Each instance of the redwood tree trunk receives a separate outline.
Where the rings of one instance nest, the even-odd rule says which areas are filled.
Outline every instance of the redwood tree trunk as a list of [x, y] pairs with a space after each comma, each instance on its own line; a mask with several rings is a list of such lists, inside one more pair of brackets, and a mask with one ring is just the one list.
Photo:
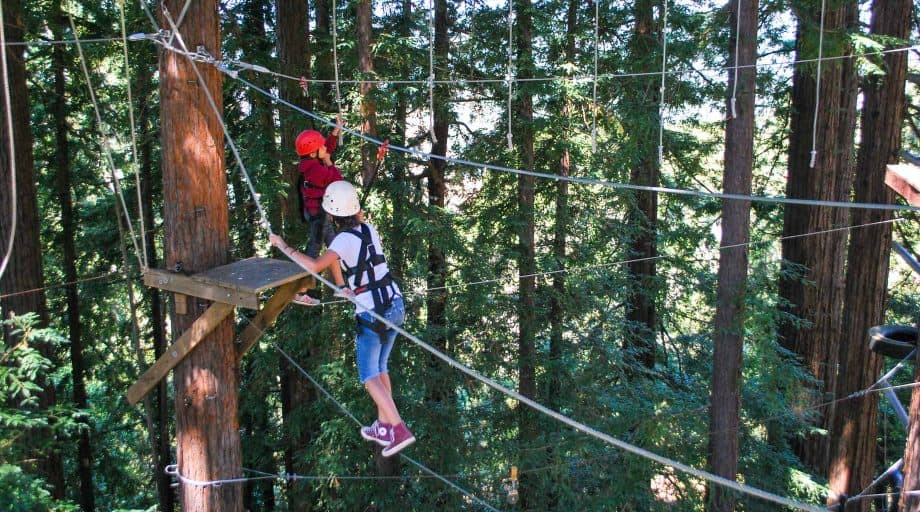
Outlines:
[[[362, 77], [368, 79], [373, 78], [374, 74], [373, 49], [372, 11], [371, 0], [358, 0], [356, 17], [358, 65]], [[376, 111], [377, 107], [374, 95], [376, 88], [375, 84], [371, 82], [361, 82], [360, 86], [361, 102], [361, 133], [376, 138], [377, 130]], [[362, 143], [362, 183], [367, 187], [374, 168], [377, 148], [372, 145]]]
[[[745, 316], [744, 308], [748, 267], [748, 244], [750, 237], [750, 201], [725, 200], [723, 204], [721, 246], [730, 248], [721, 250], [718, 275], [717, 304], [714, 329], [713, 373], [710, 406], [709, 461], [712, 472], [733, 481], [738, 473], [740, 403], [743, 336]], [[750, 195], [752, 182], [756, 83], [757, 34], [758, 0], [736, 1], [731, 4], [730, 26], [737, 29], [729, 43], [729, 62], [746, 67], [738, 71], [737, 82], [733, 70], [728, 73], [728, 91], [737, 88], [736, 115], [727, 120], [723, 180], [723, 189], [726, 194]], [[712, 512], [733, 512], [735, 508], [735, 495], [715, 485], [708, 487], [708, 509]], [[726, 103], [727, 112], [732, 112], [731, 98]], [[739, 43], [735, 52], [735, 39]]]
[[[822, 68], [815, 165], [811, 168], [812, 128], [815, 113], [816, 67], [797, 66], [793, 75], [792, 110], [787, 197], [847, 201], [852, 183], [852, 152], [854, 133], [857, 81], [854, 59], [826, 60]], [[821, 384], [815, 392], [826, 392], [827, 396], [816, 395], [810, 399], [821, 403], [830, 399], [836, 386], [835, 370], [838, 359], [838, 343], [841, 338], [844, 272], [847, 233], [833, 232], [825, 235], [783, 239], [784, 270], [779, 286], [781, 296], [789, 305], [787, 312], [810, 323], [806, 325], [787, 323], [780, 327], [781, 344], [801, 357], [804, 365]], [[845, 209], [786, 205], [783, 236], [791, 236], [846, 226], [849, 212]], [[826, 7], [824, 49], [833, 48], [836, 55], [851, 53], [846, 33], [855, 29], [858, 18], [857, 1], [847, 0]], [[798, 10], [797, 60], [817, 58], [817, 49], [813, 42], [821, 15], [820, 6], [813, 3], [803, 3]], [[808, 436], [803, 440], [793, 440], [794, 451], [818, 473], [825, 474], [828, 467], [828, 438], [824, 436]], [[829, 430], [835, 409], [828, 406], [816, 425]], [[804, 269], [804, 279], [794, 277], [796, 265]]]
[[[656, 265], [657, 247], [656, 239], [658, 199], [656, 193], [637, 190], [634, 194], [634, 203], [628, 212], [629, 226], [636, 231], [630, 241], [629, 260], [641, 260], [628, 263], [629, 286], [626, 314], [627, 324], [624, 348], [634, 361], [650, 369], [655, 363], [657, 323], [656, 302], [657, 290]], [[630, 132], [639, 155], [630, 172], [630, 183], [645, 186], [657, 186], [659, 181], [659, 165], [656, 141], [659, 124], [660, 78], [642, 78], [643, 84], [633, 112], [634, 119]], [[655, 29], [652, 0], [639, 0], [632, 6], [635, 19], [631, 44], [633, 57], [639, 60], [639, 72], [646, 72], [660, 65], [659, 34]], [[657, 55], [657, 60], [646, 60]]]
[[[168, 269], [180, 264], [185, 271], [195, 273], [228, 263], [230, 250], [227, 189], [224, 156], [224, 134], [204, 92], [206, 86], [218, 108], [222, 108], [222, 74], [210, 66], [197, 66], [205, 81], [201, 84], [188, 59], [172, 51], [161, 54], [160, 75], [162, 162], [164, 193], [165, 256]], [[179, 472], [187, 478], [205, 480], [233, 478], [241, 475], [241, 463], [238, 412], [238, 373], [233, 316], [225, 320], [210, 334], [175, 368], [174, 380], [176, 401], [177, 459]], [[205, 0], [191, 3], [179, 32], [190, 49], [202, 46], [212, 55], [220, 55], [220, 31], [216, 0]], [[204, 486], [181, 485], [180, 500], [183, 510], [236, 511], [242, 508], [242, 490], [240, 485]], [[189, 296], [187, 315], [172, 311], [173, 336], [178, 338], [210, 305], [207, 301]], [[179, 13], [184, 2], [166, 2], [171, 13]]]
[[[83, 352], [82, 323], [80, 317], [80, 303], [76, 282], [78, 278], [75, 243], [75, 215], [72, 192], [72, 179], [70, 163], [69, 133], [65, 70], [68, 63], [63, 45], [56, 45], [52, 50], [52, 59], [54, 67], [54, 85], [55, 95], [52, 106], [55, 128], [55, 164], [58, 202], [61, 209], [61, 243], [65, 280], [68, 284], [66, 288], [67, 318], [74, 405], [80, 409], [88, 409], [88, 402], [85, 381], [86, 368]], [[92, 429], [88, 415], [81, 415], [82, 428], [77, 441], [77, 456], [76, 463], [80, 488], [79, 501], [82, 511], [93, 511], [95, 507], [92, 456], [90, 433]], [[56, 0], [53, 5], [55, 39], [63, 39], [63, 29], [67, 24], [60, 5], [60, 1]]]
[[[855, 229], [850, 232], [844, 302], [842, 338], [839, 349], [839, 366], [836, 395], [843, 396], [868, 387], [877, 380], [883, 365], [883, 357], [870, 351], [867, 341], [867, 329], [884, 323], [884, 316], [891, 236], [891, 224]], [[898, 162], [904, 106], [907, 54], [899, 52], [884, 55], [885, 76], [872, 75], [866, 78], [863, 86], [862, 135], [858, 153], [854, 200], [858, 202], [894, 203], [894, 193], [885, 183], [886, 165]], [[829, 482], [832, 493], [853, 495], [858, 493], [874, 479], [876, 461], [878, 394], [869, 394], [837, 410], [832, 420]], [[871, 34], [908, 39], [913, 3], [909, 0], [875, 0], [872, 5]], [[892, 219], [891, 211], [858, 209], [851, 212], [852, 226]], [[867, 499], [847, 506], [848, 511], [867, 511], [870, 504]]]
[[[518, 214], [518, 264], [519, 278], [518, 329], [518, 392], [529, 398], [536, 398], [536, 369], [535, 339], [536, 325], [535, 298], [535, 232], [534, 201], [535, 179], [531, 176], [519, 175], [517, 192]], [[519, 82], [516, 96], [515, 135], [514, 142], [517, 148], [521, 164], [524, 169], [535, 169], [535, 162], [532, 93], [527, 82]], [[530, 0], [514, 0], [518, 78], [531, 78], [534, 70], [532, 5]], [[522, 445], [531, 443], [539, 430], [535, 416], [529, 407], [519, 407], [519, 439]], [[522, 478], [521, 507], [534, 507], [539, 501], [535, 478], [528, 481]]]
[[[0, 95], [0, 259], [6, 256], [9, 241], [15, 229], [14, 241], [8, 264], [0, 279], [0, 295], [39, 289], [43, 284], [43, 276], [40, 233], [41, 224], [38, 210], [30, 125], [29, 102], [24, 55], [25, 46], [12, 44], [5, 47], [8, 70], [8, 76], [0, 76], [0, 86], [8, 86], [10, 91], [10, 113], [12, 117], [12, 134], [8, 131], [6, 102]], [[63, 464], [50, 432], [46, 430], [25, 436], [28, 449], [44, 445], [52, 447], [46, 452], [32, 451], [33, 459], [37, 460], [38, 470], [51, 486], [52, 497], [62, 500], [65, 496]], [[0, 299], [0, 313], [5, 320], [12, 314], [37, 313], [40, 321], [39, 327], [46, 327], [48, 318], [45, 295], [41, 289], [35, 292], [8, 296]], [[24, 26], [21, 0], [4, 0], [3, 7], [6, 41], [10, 43], [23, 41]], [[37, 382], [41, 386], [40, 407], [48, 408], [57, 404], [54, 385], [40, 376]], [[15, 218], [11, 217], [12, 185], [11, 165], [14, 169], [17, 210]], [[55, 364], [57, 359], [48, 346], [43, 344], [36, 347]], [[16, 342], [9, 329], [3, 328], [4, 341], [9, 345]], [[9, 153], [9, 137], [14, 141], [15, 157]]]

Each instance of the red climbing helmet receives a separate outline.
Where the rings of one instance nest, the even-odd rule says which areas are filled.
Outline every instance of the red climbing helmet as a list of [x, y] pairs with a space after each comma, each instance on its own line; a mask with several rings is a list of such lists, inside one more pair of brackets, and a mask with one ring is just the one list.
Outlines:
[[320, 132], [313, 130], [303, 130], [297, 137], [294, 145], [299, 156], [306, 156], [316, 151], [325, 144], [325, 139]]

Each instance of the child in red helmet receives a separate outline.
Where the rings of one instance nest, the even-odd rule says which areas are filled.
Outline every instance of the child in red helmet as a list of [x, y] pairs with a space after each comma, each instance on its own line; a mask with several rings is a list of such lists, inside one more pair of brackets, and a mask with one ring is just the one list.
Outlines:
[[[295, 139], [295, 148], [300, 158], [297, 168], [302, 177], [300, 188], [303, 218], [309, 223], [309, 237], [305, 253], [316, 258], [322, 245], [328, 246], [335, 236], [331, 221], [327, 213], [322, 209], [321, 201], [327, 186], [333, 182], [343, 180], [342, 175], [331, 160], [331, 155], [336, 148], [338, 135], [341, 130], [341, 119], [337, 118], [338, 123], [327, 138], [315, 130], [304, 130]], [[295, 296], [294, 302], [304, 305], [313, 306], [320, 304], [318, 299], [302, 293]], [[336, 284], [343, 285], [342, 276], [334, 276]]]

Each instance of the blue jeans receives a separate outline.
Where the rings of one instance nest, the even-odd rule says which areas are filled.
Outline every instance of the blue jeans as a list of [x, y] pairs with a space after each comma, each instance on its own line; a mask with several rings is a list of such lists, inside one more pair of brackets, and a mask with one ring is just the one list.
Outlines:
[[[395, 342], [398, 333], [392, 329], [387, 330], [383, 339], [374, 329], [364, 323], [359, 322], [356, 340], [356, 357], [359, 377], [362, 385], [368, 380], [388, 371], [387, 362]], [[391, 307], [383, 316], [389, 321], [400, 327], [405, 321], [405, 311], [402, 297], [397, 296], [393, 299]], [[369, 323], [375, 322], [373, 318], [367, 311], [357, 315]]]

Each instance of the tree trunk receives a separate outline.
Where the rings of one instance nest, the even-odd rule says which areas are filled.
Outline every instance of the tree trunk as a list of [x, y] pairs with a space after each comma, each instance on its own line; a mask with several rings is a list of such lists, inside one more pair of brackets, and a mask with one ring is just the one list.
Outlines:
[[[187, 57], [171, 52], [163, 52], [160, 63], [161, 133], [164, 194], [165, 255], [167, 268], [174, 268], [178, 263], [184, 271], [195, 273], [228, 263], [230, 250], [227, 190], [224, 156], [224, 137], [216, 113], [212, 111], [203, 88], [207, 87], [218, 108], [222, 107], [222, 74], [211, 66], [197, 66], [205, 81], [200, 83]], [[238, 373], [233, 316], [225, 320], [175, 368], [174, 380], [176, 401], [177, 459], [179, 472], [187, 478], [206, 481], [240, 476], [241, 462], [238, 414]], [[191, 3], [180, 29], [183, 39], [191, 49], [202, 46], [212, 55], [220, 55], [220, 30], [216, 0]], [[239, 485], [207, 486], [182, 485], [179, 490], [182, 510], [233, 511], [242, 509], [242, 493]], [[178, 338], [210, 304], [203, 299], [188, 296], [188, 313], [183, 315], [174, 310], [172, 315], [173, 335]], [[184, 2], [167, 2], [170, 13], [179, 13]]]
[[[0, 95], [0, 210], [0, 260], [6, 256], [10, 237], [15, 236], [8, 264], [0, 279], [0, 295], [39, 289], [43, 286], [42, 252], [40, 237], [40, 219], [38, 210], [30, 125], [29, 103], [24, 54], [25, 46], [12, 44], [5, 47], [8, 70], [7, 76], [0, 76], [0, 86], [8, 87], [10, 92], [10, 112], [12, 119], [12, 134], [8, 131], [6, 102]], [[37, 461], [39, 473], [50, 483], [52, 498], [63, 499], [65, 495], [63, 464], [50, 431], [43, 430], [26, 437], [27, 447]], [[48, 317], [44, 290], [0, 298], [0, 312], [5, 320], [12, 314], [21, 315], [32, 312], [38, 315], [41, 328], [48, 325]], [[22, 4], [20, 0], [5, 0], [3, 4], [5, 34], [8, 44], [23, 41], [24, 28]], [[37, 383], [41, 386], [40, 407], [44, 409], [56, 405], [56, 395], [53, 383], [39, 376]], [[57, 357], [47, 345], [41, 344], [36, 347], [56, 366]], [[8, 346], [17, 343], [9, 328], [4, 328], [3, 335]], [[15, 177], [16, 217], [11, 216], [13, 181]], [[39, 453], [35, 447], [44, 445], [49, 446], [48, 450]], [[9, 151], [10, 136], [14, 147], [14, 156]]]
[[[815, 166], [811, 168], [812, 128], [815, 113], [816, 67], [797, 66], [793, 74], [792, 109], [787, 197], [847, 201], [852, 183], [852, 153], [855, 118], [857, 79], [854, 59], [826, 60], [822, 66]], [[807, 398], [819, 403], [831, 399], [836, 386], [835, 370], [838, 359], [838, 342], [842, 337], [842, 303], [844, 287], [844, 266], [847, 233], [833, 232], [825, 235], [783, 239], [782, 246], [784, 269], [779, 285], [780, 294], [788, 306], [785, 312], [808, 321], [808, 325], [786, 323], [780, 326], [781, 342], [785, 348], [800, 356], [804, 365], [821, 384], [816, 392], [825, 391], [827, 395]], [[786, 237], [846, 226], [849, 211], [839, 208], [786, 205], [783, 234]], [[857, 26], [857, 1], [848, 0], [826, 7], [824, 48], [835, 48], [834, 55], [852, 53], [847, 34]], [[806, 3], [798, 11], [797, 60], [817, 58], [815, 36], [822, 15], [815, 3]], [[802, 440], [793, 440], [793, 449], [805, 463], [824, 475], [828, 467], [828, 437], [811, 435]], [[830, 430], [834, 407], [819, 410], [824, 412], [815, 425]], [[799, 269], [803, 269], [802, 278], [795, 277]]]
[[[307, 2], [294, 0], [277, 0], [276, 24], [278, 51], [281, 74], [311, 78], [310, 64], [309, 28]], [[279, 109], [283, 169], [284, 175], [290, 184], [286, 197], [279, 198], [279, 203], [283, 205], [281, 217], [284, 223], [282, 232], [286, 240], [305, 240], [305, 232], [300, 221], [302, 217], [300, 202], [300, 174], [296, 168], [297, 155], [294, 150], [295, 138], [300, 131], [309, 127], [305, 125], [303, 116], [287, 107], [283, 107]], [[303, 95], [300, 86], [296, 81], [283, 79], [278, 82], [279, 98], [309, 110], [313, 108], [311, 98]]]
[[[518, 280], [519, 292], [518, 315], [518, 392], [529, 398], [536, 398], [536, 365], [535, 342], [536, 322], [535, 299], [535, 222], [534, 213], [535, 179], [531, 176], [519, 175], [517, 192], [518, 214], [518, 269], [520, 276]], [[529, 84], [525, 82], [518, 82], [516, 106], [514, 143], [517, 147], [521, 164], [524, 169], [535, 169], [533, 115], [533, 99]], [[530, 0], [514, 0], [518, 79], [534, 77], [532, 4]], [[519, 407], [519, 441], [522, 445], [532, 443], [538, 432], [535, 416], [530, 408]], [[536, 486], [538, 481], [521, 479], [521, 508], [534, 507], [540, 499]]]
[[[748, 270], [748, 244], [750, 237], [750, 201], [727, 200], [723, 201], [721, 247], [730, 247], [721, 250], [718, 276], [717, 305], [714, 329], [713, 375], [710, 403], [709, 464], [713, 473], [734, 481], [738, 470], [742, 351], [744, 335], [746, 282]], [[746, 67], [738, 71], [737, 80], [732, 69], [728, 74], [728, 90], [737, 90], [737, 100], [733, 109], [731, 97], [725, 104], [729, 114], [734, 110], [736, 115], [727, 120], [723, 181], [723, 187], [726, 194], [750, 195], [752, 182], [756, 85], [757, 34], [758, 4], [756, 0], [736, 1], [731, 3], [730, 25], [733, 29], [733, 37], [729, 42], [729, 62]], [[734, 512], [735, 508], [735, 494], [711, 484], [708, 488], [708, 510], [712, 512]], [[739, 43], [735, 52], [735, 39]]]
[[[391, 202], [393, 210], [393, 216], [391, 240], [406, 240], [406, 224], [409, 207], [409, 188], [406, 182], [407, 178], [407, 159], [404, 153], [394, 152], [387, 156], [386, 164], [387, 168], [392, 170], [394, 186], [391, 190]], [[397, 88], [396, 93], [396, 104], [394, 118], [394, 126], [391, 132], [401, 140], [406, 140], [407, 124], [410, 96], [403, 88]], [[395, 243], [390, 246], [391, 258], [388, 262], [390, 270], [398, 282], [404, 282], [406, 253], [408, 255], [407, 243]], [[401, 17], [399, 27], [399, 35], [404, 38], [410, 38], [412, 29], [412, 0], [401, 0]], [[401, 76], [407, 76], [411, 71], [410, 65], [404, 59], [398, 63]]]
[[[146, 231], [147, 262], [150, 268], [157, 268], [158, 255], [156, 249], [155, 223], [153, 211], [154, 207], [155, 183], [153, 160], [153, 146], [155, 134], [150, 131], [150, 98], [153, 93], [152, 83], [149, 77], [153, 75], [154, 69], [137, 74], [136, 80], [138, 95], [138, 125], [140, 145], [140, 156], [142, 197], [144, 202], [143, 211]], [[171, 416], [168, 397], [168, 385], [165, 379], [157, 384], [152, 407], [155, 426], [154, 438], [155, 452], [154, 478], [156, 482], [160, 508], [165, 512], [172, 512], [175, 508], [176, 496], [171, 486], [170, 476], [165, 473], [165, 466], [171, 462], [170, 431]], [[162, 295], [156, 287], [147, 287], [150, 307], [150, 317], [152, 344], [154, 349], [154, 359], [158, 359], [165, 352], [167, 344], [166, 338]]]
[[[374, 78], [374, 70], [372, 12], [371, 0], [358, 0], [356, 18], [358, 66], [362, 78], [369, 79]], [[361, 82], [360, 86], [361, 102], [361, 133], [376, 138], [377, 132], [376, 111], [377, 107], [375, 97], [376, 85], [371, 82]], [[362, 143], [362, 183], [367, 186], [373, 172], [377, 150], [373, 145]]]
[[[52, 106], [55, 128], [55, 164], [58, 202], [61, 209], [61, 246], [64, 258], [63, 264], [65, 281], [69, 283], [66, 287], [67, 319], [74, 405], [79, 409], [87, 410], [88, 402], [85, 381], [86, 367], [83, 354], [82, 323], [80, 317], [80, 303], [76, 281], [78, 280], [75, 243], [75, 230], [76, 222], [71, 188], [72, 184], [70, 160], [68, 116], [65, 70], [68, 62], [63, 45], [55, 45], [52, 50], [55, 95]], [[83, 511], [94, 511], [95, 505], [93, 479], [92, 452], [90, 440], [91, 425], [88, 414], [80, 416], [82, 425], [77, 442], [77, 457], [76, 464], [80, 485], [79, 504]], [[63, 28], [68, 24], [61, 10], [60, 0], [56, 0], [52, 6], [55, 23], [53, 24], [55, 39], [64, 39]]]
[[[904, 478], [902, 484], [902, 495], [900, 499], [901, 510], [905, 512], [915, 512], [920, 511], [920, 494], [909, 494], [920, 491], [920, 387], [912, 388], [909, 412], [909, 427], [903, 465]], [[920, 382], [920, 351], [916, 351], [914, 357], [914, 382]]]
[[[626, 311], [627, 326], [623, 346], [630, 359], [650, 369], [655, 366], [657, 324], [656, 302], [657, 290], [656, 265], [657, 247], [657, 193], [636, 190], [634, 194], [634, 203], [628, 213], [628, 225], [635, 231], [630, 241], [629, 260], [641, 260], [628, 263], [629, 288]], [[642, 94], [637, 98], [632, 126], [629, 131], [638, 151], [638, 159], [630, 169], [630, 183], [645, 186], [659, 186], [659, 165], [656, 141], [659, 124], [660, 77], [643, 78]], [[639, 72], [646, 72], [660, 67], [659, 34], [655, 29], [652, 0], [638, 0], [633, 7], [635, 21], [631, 45], [633, 56], [639, 60]], [[657, 60], [648, 60], [651, 56], [657, 56]]]
[[[316, 22], [314, 34], [316, 38], [316, 59], [314, 65], [316, 78], [325, 80], [334, 78], [331, 26], [331, 0], [315, 0], [315, 14]], [[318, 96], [321, 109], [325, 111], [335, 110], [335, 98], [333, 94], [333, 84], [326, 82], [316, 86], [320, 92]]]
[[[867, 341], [867, 329], [884, 323], [888, 266], [891, 241], [891, 224], [851, 230], [844, 299], [843, 326], [839, 355], [836, 396], [844, 396], [867, 387], [876, 381], [883, 366], [883, 357], [870, 351]], [[855, 202], [894, 203], [894, 193], [885, 183], [886, 165], [897, 162], [901, 144], [901, 132], [904, 108], [907, 54], [899, 52], [884, 55], [885, 76], [867, 76], [863, 85], [862, 136], [858, 154], [854, 198]], [[878, 402], [878, 394], [869, 394], [837, 410], [832, 420], [829, 482], [832, 493], [851, 495], [857, 494], [871, 482], [875, 474]], [[875, 0], [872, 5], [871, 34], [905, 39], [909, 37], [912, 2], [908, 0]], [[892, 219], [891, 211], [858, 209], [851, 212], [851, 225], [859, 225]], [[865, 500], [846, 507], [848, 511], [869, 510], [869, 501]]]

